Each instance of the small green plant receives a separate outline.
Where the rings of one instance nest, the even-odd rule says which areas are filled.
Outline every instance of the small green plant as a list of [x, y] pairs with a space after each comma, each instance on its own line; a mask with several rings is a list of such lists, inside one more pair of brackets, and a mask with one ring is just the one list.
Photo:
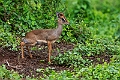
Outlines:
[[86, 80], [97, 80], [95, 79], [102, 80], [107, 80], [105, 79], [114, 80], [119, 80], [120, 78], [120, 72], [119, 67], [120, 69], [120, 64], [116, 64], [112, 63], [109, 64], [105, 63], [103, 64], [99, 64], [95, 66], [92, 65], [79, 68], [78, 67], [73, 70], [75, 71], [70, 71], [66, 70], [58, 72], [54, 71], [54, 70], [49, 72], [49, 75], [47, 74], [44, 75], [44, 78], [39, 78], [43, 80], [45, 79], [50, 80], [56, 79], [54, 80], [81, 80], [79, 79]]
[[15, 72], [12, 72], [6, 69], [5, 65], [1, 65], [3, 66], [0, 66], [0, 78], [3, 79], [15, 80], [19, 80], [23, 77], [22, 76]]
[[[2, 65], [1, 67], [0, 65], [0, 80], [22, 80], [23, 78], [23, 76], [14, 71], [7, 70], [5, 66], [6, 65]], [[26, 75], [26, 80], [36, 80], [38, 79], [27, 77]]]
[[114, 80], [112, 79], [116, 80], [120, 79], [120, 74], [119, 76], [120, 71], [119, 68], [119, 64], [115, 64], [111, 63], [111, 64], [104, 63], [103, 65], [99, 64], [95, 66], [95, 67], [91, 65], [91, 66], [85, 68], [79, 69], [77, 69], [77, 72], [76, 77], [79, 77], [80, 79], [91, 80], [97, 80], [95, 79], [102, 80], [107, 80], [105, 79]]
[[90, 37], [91, 39], [91, 31], [89, 30], [84, 22], [81, 22], [81, 24], [70, 24], [70, 25], [65, 27], [64, 29], [63, 27], [63, 31], [61, 37], [62, 40], [67, 42], [78, 43], [85, 43], [85, 41], [89, 39]]
[[117, 44], [113, 41], [106, 39], [93, 39], [95, 40], [91, 39], [88, 41], [87, 40], [85, 44], [78, 44], [74, 50], [80, 53], [82, 54], [80, 55], [87, 56], [93, 56], [103, 54], [111, 55], [114, 54], [120, 54], [119, 44]]
[[46, 80], [44, 79], [51, 80], [78, 80], [80, 79], [74, 76], [76, 74], [74, 72], [70, 72], [70, 71], [65, 70], [60, 72], [59, 73], [54, 71], [53, 71], [48, 75], [44, 75], [45, 78], [41, 78], [41, 80]]
[[70, 67], [82, 67], [90, 64], [90, 61], [87, 59], [83, 59], [81, 55], [79, 54], [81, 53], [73, 52], [66, 52], [68, 53], [61, 54], [54, 58], [54, 64], [67, 66]]

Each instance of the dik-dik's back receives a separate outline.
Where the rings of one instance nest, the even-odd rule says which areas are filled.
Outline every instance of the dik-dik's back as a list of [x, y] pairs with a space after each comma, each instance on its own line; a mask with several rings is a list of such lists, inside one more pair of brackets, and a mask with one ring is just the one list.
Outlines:
[[[58, 27], [55, 29], [39, 29], [28, 32], [24, 38], [22, 39], [21, 46], [22, 54], [22, 58], [24, 58], [23, 51], [23, 46], [26, 46], [24, 45], [29, 46], [33, 46], [37, 44], [44, 43], [48, 43], [49, 55], [49, 59], [50, 57], [51, 51], [52, 50], [51, 43], [53, 43], [58, 39], [62, 32], [62, 25], [64, 24], [68, 24], [68, 22], [63, 14], [64, 13], [57, 13], [58, 21]], [[33, 57], [32, 56], [30, 53], [31, 56], [29, 57]], [[49, 60], [50, 63], [50, 58]]]
[[56, 30], [54, 29], [41, 29], [43, 30], [39, 29], [38, 30], [34, 30], [30, 32], [27, 33], [24, 39], [24, 41], [26, 44], [30, 44], [30, 45], [34, 44], [34, 45], [38, 43], [45, 42], [43, 43], [47, 43], [47, 41], [52, 41], [58, 39], [60, 35], [54, 31]]

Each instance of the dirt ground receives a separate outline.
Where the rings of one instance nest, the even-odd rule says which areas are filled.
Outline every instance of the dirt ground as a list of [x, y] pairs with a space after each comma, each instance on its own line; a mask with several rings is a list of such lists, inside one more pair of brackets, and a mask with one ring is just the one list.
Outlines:
[[[21, 56], [21, 52], [19, 51], [12, 51], [6, 48], [4, 48], [0, 47], [0, 65], [5, 64], [7, 68], [7, 69], [16, 71], [20, 74], [23, 74], [25, 76], [35, 77], [42, 76], [42, 73], [39, 73], [35, 70], [40, 69], [44, 69], [48, 67], [53, 68], [54, 68], [54, 70], [58, 71], [67, 70], [71, 70], [71, 69], [65, 66], [61, 66], [53, 64], [48, 64], [48, 50], [46, 45], [39, 47], [39, 50], [37, 50], [33, 48], [32, 49], [33, 58], [31, 59], [27, 53], [27, 50], [23, 51], [25, 52], [25, 59], [22, 59]], [[62, 54], [67, 51], [69, 50], [70, 52], [74, 47], [74, 45], [73, 44], [59, 43], [54, 43], [53, 46], [52, 56], [54, 57], [58, 55], [58, 54]], [[94, 63], [104, 63], [102, 62], [104, 58], [104, 61], [109, 62], [110, 60], [110, 56], [106, 55], [103, 56], [102, 54], [101, 56], [97, 56], [89, 57], [90, 60], [93, 60]], [[97, 59], [100, 58], [99, 60]]]

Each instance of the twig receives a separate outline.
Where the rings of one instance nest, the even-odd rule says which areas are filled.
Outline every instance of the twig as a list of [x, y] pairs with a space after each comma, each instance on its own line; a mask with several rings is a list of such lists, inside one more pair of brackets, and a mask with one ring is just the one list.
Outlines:
[[5, 61], [7, 65], [8, 66], [15, 69], [21, 69], [20, 66], [11, 66], [7, 60]]

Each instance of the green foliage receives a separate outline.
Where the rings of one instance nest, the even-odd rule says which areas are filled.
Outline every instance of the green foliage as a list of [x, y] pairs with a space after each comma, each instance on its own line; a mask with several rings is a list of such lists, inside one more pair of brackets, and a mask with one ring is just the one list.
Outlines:
[[[119, 80], [120, 78], [120, 64], [118, 63], [111, 63], [109, 64], [105, 63], [103, 64], [99, 64], [95, 66], [93, 66], [93, 65], [80, 68], [75, 68], [75, 70], [73, 71], [68, 71], [66, 70], [58, 72], [60, 73], [53, 71], [55, 70], [50, 70], [52, 69], [48, 68], [44, 70], [43, 75], [44, 73], [44, 78], [41, 77], [36, 79], [34, 78], [30, 78], [26, 77], [26, 80], [46, 80], [44, 79], [51, 80], [80, 80], [78, 79], [87, 80], [97, 80], [95, 79], [102, 80], [107, 80], [105, 79], [114, 80]], [[3, 79], [8, 80], [6, 79], [13, 80], [21, 80], [22, 78], [22, 76], [19, 76], [16, 72], [12, 72], [6, 69], [4, 65], [2, 66], [0, 66], [0, 79]], [[43, 70], [44, 69], [40, 70], [41, 71], [43, 71]]]
[[[3, 45], [8, 47], [11, 46], [12, 48], [12, 49], [16, 50], [15, 46], [16, 47], [19, 44], [21, 36], [25, 36], [25, 33], [31, 31], [29, 30], [44, 28], [55, 28], [56, 19], [55, 21], [57, 9], [59, 6], [60, 0], [52, 0], [46, 1], [40, 0], [42, 1], [30, 0], [31, 1], [19, 0], [14, 1], [12, 0], [6, 0], [8, 1], [1, 0], [0, 3], [1, 4], [0, 9], [0, 20], [1, 18], [0, 23], [1, 21], [0, 28], [0, 40], [2, 43], [0, 45]], [[48, 5], [49, 4], [51, 5]], [[52, 7], [54, 8], [51, 8]], [[14, 40], [11, 40], [12, 39]]]
[[90, 13], [90, 11], [89, 11], [91, 7], [90, 2], [89, 0], [77, 0], [76, 4], [75, 2], [74, 4], [76, 5], [72, 8], [76, 10], [73, 11], [74, 15], [72, 16], [75, 18], [76, 22], [79, 22], [77, 23], [81, 22], [84, 18], [88, 17], [88, 16]]
[[[62, 36], [60, 38], [65, 41], [70, 42], [77, 43], [77, 42], [81, 43], [85, 43], [86, 41], [87, 40], [91, 38], [104, 38], [115, 39], [119, 41], [119, 36], [120, 20], [119, 11], [120, 11], [118, 7], [120, 5], [119, 2], [119, 1], [114, 2], [113, 0], [111, 1], [106, 0], [104, 1], [99, 1], [95, 0], [91, 1], [87, 0], [74, 0], [76, 1], [68, 0], [52, 0], [46, 1], [42, 0], [38, 1], [34, 0], [27, 1], [23, 0], [15, 0], [17, 1], [10, 0], [6, 0], [8, 1], [1, 0], [0, 5], [1, 3], [0, 10], [0, 16], [1, 18], [0, 23], [1, 21], [0, 30], [0, 41], [3, 43], [0, 43], [0, 45], [5, 46], [10, 46], [14, 47], [12, 49], [16, 50], [16, 48], [15, 48], [19, 43], [20, 40], [22, 36], [25, 36], [25, 33], [30, 31], [31, 30], [36, 29], [40, 28], [38, 29], [44, 28], [42, 29], [49, 28], [55, 28], [56, 22], [56, 12], [63, 12], [66, 14], [65, 15], [70, 23], [70, 25], [64, 27], [63, 30]], [[101, 8], [101, 4], [103, 5]], [[114, 5], [114, 7], [110, 7]]]
[[[75, 48], [70, 53], [69, 51], [63, 54], [61, 54], [54, 58], [54, 63], [58, 65], [70, 66], [75, 68], [76, 70], [73, 72], [67, 71], [55, 72], [53, 69], [49, 68], [44, 69], [46, 70], [40, 69], [36, 70], [39, 72], [39, 71], [43, 73], [44, 74], [44, 78], [39, 78], [43, 80], [45, 79], [50, 80], [56, 79], [54, 80], [80, 80], [78, 79], [87, 80], [119, 80], [120, 78], [120, 67], [119, 63], [120, 59], [119, 54], [120, 56], [120, 10], [119, 6], [120, 6], [119, 0], [87, 0], [46, 0], [48, 1], [42, 0], [0, 0], [0, 32], [0, 46], [8, 47], [10, 46], [12, 50], [17, 50], [16, 46], [18, 46], [21, 38], [23, 36], [25, 36], [25, 33], [35, 29], [55, 28], [56, 24], [56, 12], [61, 12], [65, 13], [65, 15], [70, 23], [69, 25], [63, 27], [63, 31], [60, 40], [64, 40], [63, 41], [75, 43]], [[105, 63], [101, 65], [99, 64], [95, 66], [91, 65], [90, 66], [90, 61], [88, 59], [84, 59], [83, 56], [92, 56], [99, 55], [102, 54], [107, 55], [112, 55], [111, 63], [107, 64]], [[12, 72], [6, 69], [4, 65], [0, 67], [0, 79], [21, 80], [22, 76], [15, 72]], [[38, 80], [27, 77], [25, 78], [28, 80]]]
[[45, 79], [50, 80], [54, 80], [52, 79], [59, 80], [80, 80], [78, 79], [85, 80], [108, 80], [106, 79], [111, 80], [119, 80], [120, 78], [120, 71], [119, 67], [120, 69], [120, 64], [115, 63], [117, 64], [111, 63], [109, 64], [105, 63], [103, 64], [99, 64], [95, 66], [92, 65], [87, 67], [80, 68], [76, 68], [75, 71], [71, 71], [73, 72], [69, 71], [64, 70], [66, 71], [62, 71], [58, 73], [54, 71], [50, 72], [50, 74], [48, 75], [44, 75], [44, 78], [40, 78], [43, 80]]
[[111, 64], [104, 63], [104, 65], [99, 64], [94, 67], [92, 66], [88, 66], [90, 67], [80, 69], [79, 71], [77, 70], [78, 71], [76, 76], [82, 79], [83, 80], [83, 79], [86, 80], [97, 80], [95, 79], [102, 80], [108, 80], [106, 79], [111, 80], [116, 80], [120, 79], [120, 69], [119, 71], [120, 66], [119, 68], [120, 64], [115, 64], [111, 63]]
[[3, 66], [0, 66], [0, 79], [4, 79], [7, 80], [5, 79], [14, 80], [21, 80], [22, 76], [21, 77], [18, 73], [14, 72], [13, 73], [10, 71], [6, 69], [5, 65], [1, 65]]
[[2, 66], [0, 66], [0, 72], [1, 70], [0, 74], [0, 78], [5, 79], [3, 78], [10, 77], [10, 75], [9, 77], [10, 71], [8, 71], [4, 65]]
[[62, 72], [58, 73], [54, 71], [53, 71], [47, 76], [48, 75], [44, 75], [45, 78], [41, 78], [41, 80], [46, 80], [44, 79], [51, 80], [79, 80], [79, 78], [76, 78], [74, 75], [74, 73], [66, 70], [63, 70], [65, 71], [60, 71]]
[[87, 40], [84, 44], [82, 43], [78, 43], [73, 50], [74, 51], [69, 52], [68, 50], [68, 52], [63, 54], [59, 54], [58, 56], [54, 58], [54, 63], [60, 65], [64, 65], [74, 67], [82, 67], [88, 65], [90, 65], [90, 61], [87, 59], [82, 58], [85, 56], [91, 57], [89, 56], [104, 55], [118, 55], [120, 54], [120, 50], [119, 45], [118, 43], [113, 43], [115, 42], [107, 39], [90, 39], [92, 40]]
[[[1, 41], [0, 45], [4, 46], [5, 48], [7, 46], [8, 48], [11, 44], [12, 46], [11, 50], [12, 49], [13, 50], [17, 50], [16, 46], [18, 45], [18, 42], [16, 42], [16, 38], [14, 37], [16, 37], [14, 33], [13, 34], [8, 31], [10, 30], [6, 30], [1, 27], [1, 24], [0, 27], [0, 31], [3, 33], [0, 33], [0, 41]], [[6, 27], [11, 27], [8, 25], [3, 25]]]
[[[17, 72], [11, 71], [6, 69], [5, 65], [1, 65], [3, 66], [0, 66], [0, 80], [22, 80], [23, 78], [23, 76], [18, 74]], [[26, 80], [38, 80], [33, 78], [27, 77], [26, 77]]]
[[62, 40], [67, 42], [80, 43], [85, 43], [85, 41], [89, 39], [90, 37], [91, 39], [91, 33], [89, 29], [87, 27], [85, 23], [81, 22], [81, 25], [75, 24], [77, 25], [70, 24], [72, 25], [64, 27], [61, 37]]
[[56, 57], [55, 57], [53, 62], [58, 65], [62, 65], [70, 67], [80, 67], [78, 68], [90, 65], [90, 61], [87, 59], [83, 59], [80, 53], [78, 53], [74, 51], [75, 52], [69, 52], [62, 54], [61, 54]]
[[85, 45], [83, 44], [78, 44], [74, 50], [80, 53], [82, 54], [80, 55], [87, 56], [93, 56], [102, 54], [107, 55], [105, 54], [109, 55], [113, 55], [114, 54], [119, 55], [120, 53], [119, 44], [115, 43], [113, 43], [115, 42], [107, 39], [94, 39], [96, 40], [92, 39], [88, 41], [87, 40]]
[[[94, 8], [104, 13], [108, 13], [112, 15], [112, 14], [117, 13], [118, 13], [120, 9], [119, 10], [120, 3], [119, 5], [119, 0], [114, 1], [114, 0], [109, 1], [109, 0], [100, 1], [96, 0], [94, 0], [90, 3], [94, 6]], [[99, 3], [99, 5], [97, 4], [95, 3]], [[112, 7], [111, 8], [111, 6], [112, 6]]]
[[119, 65], [120, 59], [120, 55], [113, 55], [112, 59], [111, 57], [111, 62], [116, 63], [118, 63]]

